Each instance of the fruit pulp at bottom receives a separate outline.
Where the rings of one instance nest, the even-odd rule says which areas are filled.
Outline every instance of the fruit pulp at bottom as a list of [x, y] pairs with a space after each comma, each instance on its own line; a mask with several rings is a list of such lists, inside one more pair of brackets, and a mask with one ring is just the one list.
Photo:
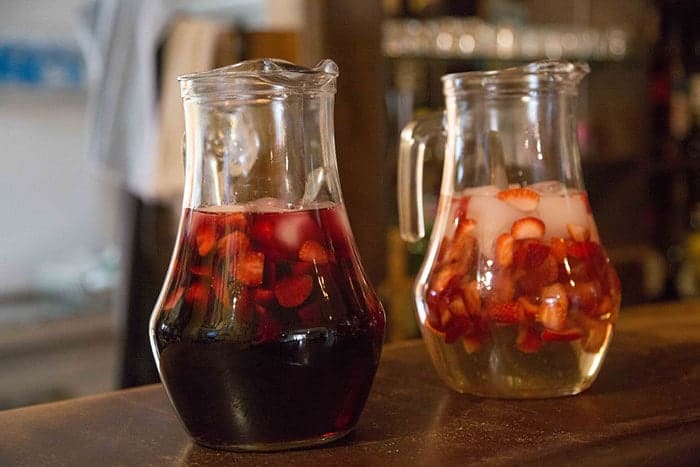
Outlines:
[[517, 326], [494, 327], [491, 331], [491, 340], [483, 345], [477, 352], [468, 352], [460, 341], [449, 344], [429, 330], [424, 330], [424, 339], [439, 374], [448, 385], [459, 392], [480, 396], [502, 398], [537, 398], [561, 396], [579, 393], [589, 387], [595, 379], [604, 359], [610, 337], [597, 351], [592, 353], [584, 350], [579, 340], [564, 342], [551, 342], [534, 353], [524, 353], [513, 345], [518, 333]]
[[349, 331], [344, 333], [329, 329], [316, 329], [296, 334], [277, 342], [263, 343], [242, 348], [239, 344], [228, 342], [204, 342], [170, 343], [163, 348], [160, 357], [160, 369], [170, 397], [182, 421], [195, 441], [206, 446], [228, 449], [252, 449], [281, 448], [288, 444], [311, 445], [341, 436], [355, 426], [367, 398], [377, 365], [372, 337], [366, 333]]

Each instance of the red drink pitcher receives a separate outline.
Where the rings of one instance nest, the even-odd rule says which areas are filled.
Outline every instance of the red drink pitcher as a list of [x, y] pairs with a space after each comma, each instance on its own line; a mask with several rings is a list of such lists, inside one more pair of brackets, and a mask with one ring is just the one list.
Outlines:
[[166, 391], [186, 430], [197, 443], [210, 447], [235, 450], [274, 450], [308, 446], [337, 440], [354, 428], [366, 401], [380, 357], [385, 321], [383, 308], [363, 271], [343, 204], [337, 171], [333, 130], [333, 104], [338, 68], [330, 59], [311, 69], [275, 59], [245, 61], [236, 65], [180, 78], [185, 111], [186, 184], [178, 238], [168, 272], [150, 323], [152, 349]]

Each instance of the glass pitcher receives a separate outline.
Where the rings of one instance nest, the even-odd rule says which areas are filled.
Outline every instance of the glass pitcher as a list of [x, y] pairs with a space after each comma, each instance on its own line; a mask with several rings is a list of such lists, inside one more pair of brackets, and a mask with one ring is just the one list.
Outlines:
[[579, 393], [591, 385], [601, 366], [620, 307], [620, 282], [602, 246], [583, 183], [577, 139], [576, 101], [579, 82], [589, 71], [588, 65], [544, 60], [520, 67], [495, 71], [449, 74], [442, 78], [446, 107], [444, 114], [433, 114], [408, 124], [401, 134], [398, 195], [401, 233], [404, 239], [412, 242], [425, 236], [422, 203], [422, 159], [433, 142], [442, 140], [445, 145], [440, 200], [428, 250], [414, 287], [419, 325], [438, 375], [454, 390], [479, 396], [517, 398], [560, 396]]
[[336, 162], [333, 128], [333, 106], [338, 68], [330, 59], [311, 69], [276, 60], [262, 59], [180, 78], [185, 114], [185, 192], [178, 237], [167, 275], [150, 322], [151, 343], [158, 369], [169, 397], [186, 430], [197, 443], [210, 447], [235, 450], [273, 450], [306, 446], [332, 441], [349, 432], [356, 424], [368, 396], [380, 356], [385, 321], [383, 308], [363, 271], [342, 200]]

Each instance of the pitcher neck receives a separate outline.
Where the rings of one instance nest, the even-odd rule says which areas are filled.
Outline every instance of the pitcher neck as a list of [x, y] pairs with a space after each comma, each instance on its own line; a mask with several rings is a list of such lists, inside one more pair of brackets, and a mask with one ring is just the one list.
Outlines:
[[448, 168], [455, 177], [443, 179], [443, 192], [451, 192], [474, 186], [495, 185], [502, 189], [515, 184], [525, 186], [542, 182], [557, 181], [569, 188], [584, 190], [580, 164], [580, 158], [577, 134], [577, 94], [568, 84], [564, 86], [547, 85], [538, 89], [509, 87], [506, 91], [468, 89], [446, 95], [447, 142], [446, 154], [453, 155], [455, 160], [445, 162], [456, 166]]
[[[299, 208], [325, 202], [337, 203], [342, 201], [337, 171], [333, 130], [333, 106], [335, 83], [315, 76], [311, 82], [301, 83], [288, 71], [280, 77], [286, 84], [270, 83], [270, 76], [251, 74], [236, 76], [230, 84], [223, 78], [224, 84], [208, 77], [208, 83], [183, 86], [185, 114], [185, 153], [186, 157], [184, 207], [194, 208], [227, 205], [245, 205], [261, 199], [272, 200], [276, 208]], [[187, 94], [196, 87], [199, 93]]]

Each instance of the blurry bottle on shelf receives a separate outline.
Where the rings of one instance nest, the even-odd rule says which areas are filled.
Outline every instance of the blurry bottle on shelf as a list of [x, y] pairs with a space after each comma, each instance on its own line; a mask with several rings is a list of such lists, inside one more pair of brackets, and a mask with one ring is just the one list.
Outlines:
[[695, 24], [700, 16], [700, 5], [694, 0], [683, 0], [675, 2], [663, 2], [659, 3], [660, 21], [660, 32], [651, 68], [651, 103], [653, 140], [651, 198], [654, 207], [655, 245], [665, 253], [669, 271], [666, 289], [662, 298], [673, 299], [689, 294], [693, 281], [689, 279], [694, 276], [695, 250], [700, 247], [700, 160], [700, 46], [700, 32]]

